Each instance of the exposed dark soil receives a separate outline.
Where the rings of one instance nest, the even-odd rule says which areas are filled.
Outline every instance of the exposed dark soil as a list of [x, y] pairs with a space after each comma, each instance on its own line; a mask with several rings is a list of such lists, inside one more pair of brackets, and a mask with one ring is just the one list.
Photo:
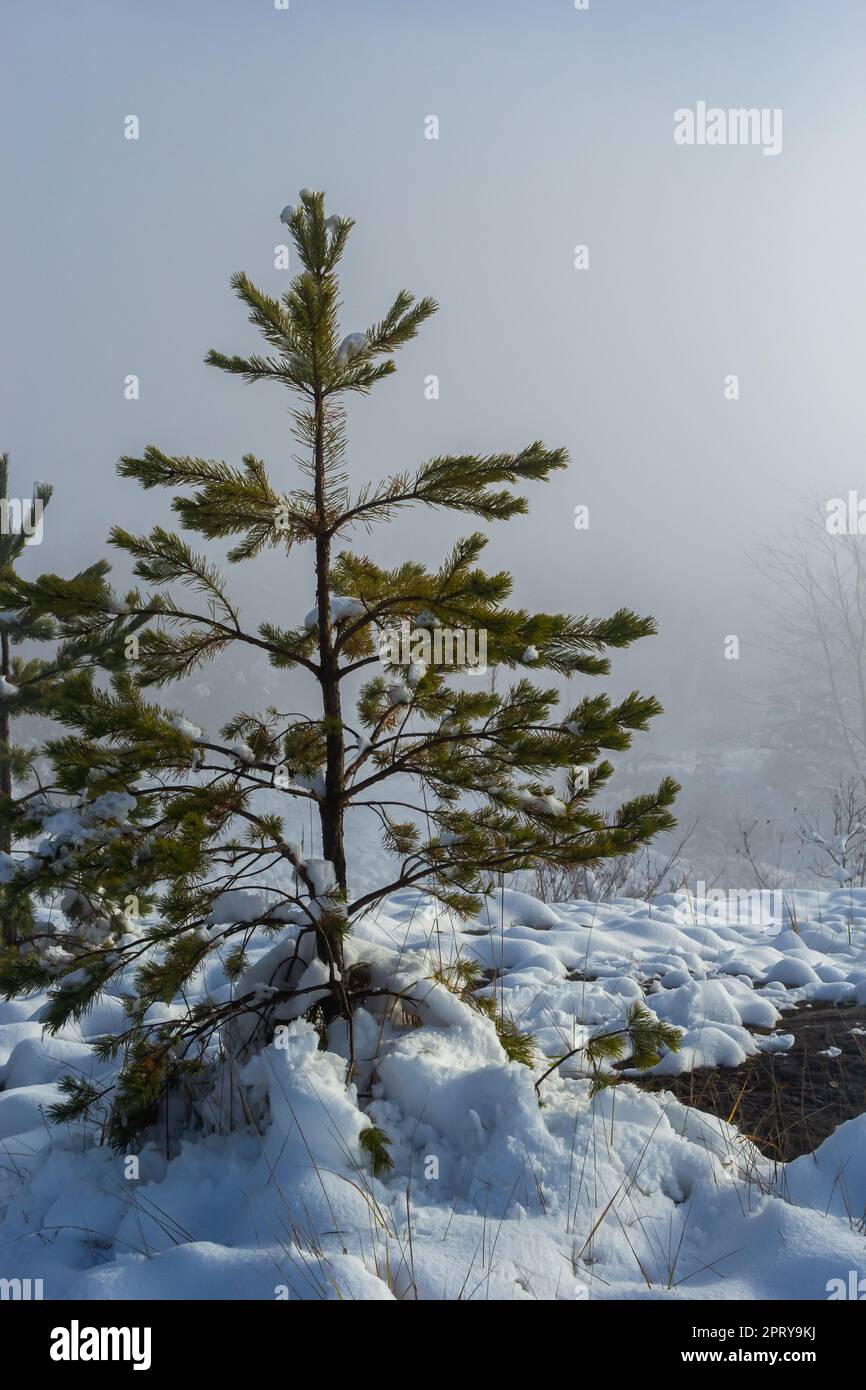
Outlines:
[[[866, 1111], [866, 1006], [803, 1006], [783, 1015], [776, 1031], [794, 1036], [796, 1042], [787, 1052], [761, 1053], [737, 1068], [703, 1068], [680, 1077], [643, 1077], [639, 1084], [652, 1091], [671, 1091], [681, 1102], [711, 1112], [736, 1125], [767, 1156], [784, 1162], [816, 1148], [838, 1125]], [[833, 1047], [841, 1050], [839, 1057], [820, 1055]], [[851, 1030], [864, 1029], [862, 1035]]]

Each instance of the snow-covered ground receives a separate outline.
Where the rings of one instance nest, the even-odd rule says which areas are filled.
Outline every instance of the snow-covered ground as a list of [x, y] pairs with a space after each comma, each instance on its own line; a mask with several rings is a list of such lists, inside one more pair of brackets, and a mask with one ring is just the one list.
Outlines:
[[[119, 1000], [107, 996], [79, 1027], [43, 1037], [39, 997], [0, 1006], [0, 1278], [42, 1278], [45, 1298], [314, 1298], [407, 1299], [762, 1298], [825, 1299], [829, 1280], [866, 1275], [866, 1116], [847, 1122], [815, 1152], [775, 1166], [731, 1125], [628, 1082], [591, 1097], [577, 1057], [535, 1089], [545, 1059], [560, 1056], [601, 1027], [617, 1027], [634, 999], [685, 1031], [681, 1051], [663, 1058], [657, 1070], [668, 1073], [703, 1065], [735, 1065], [758, 1048], [786, 1048], [785, 1011], [802, 1001], [866, 1002], [866, 889], [799, 897], [793, 929], [784, 903], [708, 904], [679, 893], [648, 902], [544, 904], [507, 889], [474, 921], [459, 925], [418, 893], [398, 894], [360, 923], [350, 944], [351, 958], [407, 993], [405, 1012], [386, 1018], [362, 1010], [357, 1025], [358, 1088], [344, 1086], [346, 1044], [324, 1051], [311, 1024], [297, 1019], [240, 1073], [250, 1113], [267, 1117], [256, 1129], [204, 1099], [198, 1121], [168, 1156], [159, 1138], [139, 1153], [139, 1169], [101, 1144], [95, 1128], [49, 1126], [44, 1114], [64, 1073], [108, 1076], [86, 1045], [121, 1019]], [[433, 978], [460, 958], [495, 974], [496, 999], [539, 1046], [536, 1070], [505, 1059], [493, 1024]], [[394, 1168], [374, 1179], [359, 1136], [373, 1122], [388, 1137]], [[263, 978], [276, 944], [263, 936], [251, 953]], [[201, 986], [215, 998], [227, 987], [213, 967]]]

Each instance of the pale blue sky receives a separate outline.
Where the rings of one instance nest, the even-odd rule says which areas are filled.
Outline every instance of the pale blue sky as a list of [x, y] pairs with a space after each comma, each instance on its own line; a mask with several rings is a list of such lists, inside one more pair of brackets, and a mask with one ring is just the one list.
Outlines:
[[[285, 404], [276, 389], [246, 387], [201, 364], [208, 346], [243, 351], [253, 340], [227, 279], [240, 267], [273, 292], [287, 279], [272, 267], [281, 207], [304, 185], [326, 188], [332, 208], [358, 219], [346, 258], [346, 332], [376, 318], [399, 286], [438, 297], [442, 312], [400, 360], [398, 377], [352, 409], [352, 477], [376, 476], [443, 450], [516, 448], [538, 436], [571, 449], [573, 469], [533, 495], [531, 517], [494, 530], [490, 560], [513, 568], [523, 602], [600, 613], [625, 603], [657, 614], [663, 635], [617, 663], [618, 680], [654, 689], [674, 707], [695, 679], [729, 699], [750, 671], [722, 661], [723, 635], [755, 636], [757, 613], [745, 552], [786, 528], [792, 490], [820, 496], [863, 484], [864, 182], [866, 7], [851, 0], [698, 0], [594, 0], [585, 14], [565, 0], [422, 3], [292, 0], [288, 14], [264, 0], [3, 2], [0, 14], [2, 148], [0, 438], [24, 492], [35, 475], [54, 480], [59, 496], [31, 565], [65, 570], [96, 558], [112, 520], [136, 527], [166, 517], [166, 502], [114, 477], [115, 458], [154, 442], [170, 451], [236, 457], [253, 449], [280, 471], [291, 468]], [[717, 105], [783, 108], [783, 154], [772, 160], [755, 148], [676, 148], [672, 112], [702, 99]], [[437, 556], [462, 523], [421, 514], [364, 543], [377, 554]], [[290, 583], [266, 561], [285, 620], [307, 610], [312, 587], [299, 562]], [[741, 400], [724, 402], [721, 382], [729, 371], [740, 375]], [[590, 533], [573, 531], [575, 504], [591, 505]], [[572, 268], [574, 244], [590, 245], [590, 271]], [[123, 400], [126, 373], [141, 376], [141, 400]], [[140, 117], [140, 141], [123, 140], [123, 117]], [[424, 400], [426, 374], [440, 375], [441, 400]], [[426, 114], [439, 115], [440, 140], [424, 141]]]

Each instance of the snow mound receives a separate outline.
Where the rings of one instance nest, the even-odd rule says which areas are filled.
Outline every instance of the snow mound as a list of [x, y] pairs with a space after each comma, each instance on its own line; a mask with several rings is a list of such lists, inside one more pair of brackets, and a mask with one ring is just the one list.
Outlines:
[[[543, 1068], [603, 1028], [619, 1027], [635, 1000], [684, 1032], [681, 1051], [661, 1057], [656, 1072], [736, 1065], [755, 1052], [791, 1045], [779, 1024], [786, 1010], [814, 1000], [850, 998], [866, 984], [866, 902], [852, 925], [849, 892], [816, 896], [814, 919], [749, 925], [691, 920], [684, 894], [647, 902], [545, 904], [510, 888], [486, 901], [476, 920], [461, 924], [425, 895], [407, 889], [364, 915], [348, 942], [349, 961], [367, 971], [374, 986], [401, 992], [401, 1008], [360, 1008], [354, 1030], [355, 1071], [347, 1085], [349, 1042], [344, 1024], [332, 1025], [325, 1049], [310, 1022], [288, 1016], [258, 1053], [243, 1035], [230, 1084], [199, 1097], [180, 1129], [130, 1155], [116, 1155], [102, 1143], [99, 1125], [51, 1126], [45, 1116], [65, 1072], [104, 1084], [111, 1073], [86, 1044], [123, 1017], [119, 998], [106, 993], [91, 1014], [53, 1038], [42, 1034], [43, 996], [0, 1006], [0, 1277], [41, 1278], [48, 1299], [542, 1299], [633, 1298], [822, 1299], [839, 1270], [866, 1273], [866, 1253], [857, 1225], [866, 1207], [866, 1115], [841, 1126], [815, 1153], [775, 1166], [724, 1121], [626, 1081], [593, 1097], [578, 1054], [535, 1087]], [[537, 1044], [535, 1068], [507, 1061], [492, 1020], [447, 987], [457, 962], [470, 963], [489, 994]], [[297, 927], [287, 922], [276, 937], [251, 926], [250, 965], [241, 987], [265, 990]], [[384, 1136], [393, 1166], [373, 1176], [367, 1141], [372, 1125]], [[214, 967], [201, 979], [201, 996], [219, 997], [229, 984]]]

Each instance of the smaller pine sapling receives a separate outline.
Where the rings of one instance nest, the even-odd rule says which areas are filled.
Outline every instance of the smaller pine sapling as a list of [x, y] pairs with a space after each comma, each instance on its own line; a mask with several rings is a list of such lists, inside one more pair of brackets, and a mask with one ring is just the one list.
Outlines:
[[[22, 817], [13, 800], [13, 787], [32, 777], [35, 752], [13, 742], [13, 720], [26, 715], [43, 716], [50, 711], [51, 695], [60, 672], [56, 662], [12, 654], [22, 644], [51, 640], [55, 631], [50, 617], [33, 615], [28, 606], [17, 603], [15, 567], [31, 536], [41, 536], [42, 515], [51, 498], [53, 489], [44, 483], [36, 483], [29, 501], [9, 499], [9, 455], [0, 454], [0, 508], [3, 514], [3, 525], [0, 529], [0, 886], [0, 914], [3, 946], [12, 947], [29, 932], [33, 922], [29, 897], [6, 886], [15, 871], [12, 852], [16, 839], [16, 823]], [[25, 506], [30, 508], [30, 518], [25, 517]]]
[[[15, 858], [15, 847], [43, 831], [45, 812], [57, 806], [55, 794], [64, 790], [63, 778], [51, 786], [42, 781], [36, 764], [41, 753], [50, 759], [53, 745], [28, 748], [14, 741], [13, 722], [28, 716], [44, 720], [61, 718], [60, 710], [68, 707], [70, 686], [65, 683], [74, 673], [83, 673], [116, 664], [116, 631], [106, 631], [102, 598], [108, 565], [100, 562], [67, 581], [48, 574], [39, 580], [39, 599], [35, 603], [33, 587], [16, 569], [32, 536], [41, 539], [44, 513], [53, 495], [53, 487], [38, 481], [28, 502], [9, 499], [9, 455], [0, 454], [0, 508], [5, 522], [0, 530], [0, 912], [3, 947], [9, 951], [2, 966], [10, 981], [25, 981], [32, 973], [15, 948], [25, 941], [34, 942], [34, 876], [23, 867], [35, 863], [33, 855]], [[52, 642], [49, 658], [18, 650]], [[73, 633], [63, 623], [72, 610], [76, 615]], [[53, 892], [58, 888], [58, 866], [55, 862]]]

